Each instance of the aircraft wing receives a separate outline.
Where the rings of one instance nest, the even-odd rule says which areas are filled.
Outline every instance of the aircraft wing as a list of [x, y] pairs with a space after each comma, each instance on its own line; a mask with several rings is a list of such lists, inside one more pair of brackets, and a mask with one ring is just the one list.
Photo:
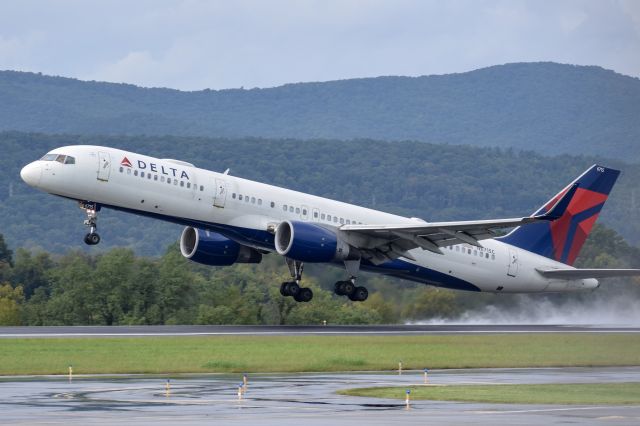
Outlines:
[[493, 238], [497, 229], [510, 228], [542, 221], [554, 221], [563, 215], [579, 185], [575, 183], [556, 204], [546, 214], [521, 218], [499, 219], [468, 221], [397, 224], [359, 225], [343, 225], [339, 229], [346, 234], [351, 242], [363, 252], [364, 257], [376, 264], [401, 257], [405, 257], [415, 260], [407, 251], [419, 247], [442, 255], [441, 247], [465, 243], [480, 247], [480, 240]]
[[595, 278], [622, 277], [633, 276], [640, 276], [640, 269], [546, 269], [548, 270], [535, 268], [543, 277], [567, 280]]

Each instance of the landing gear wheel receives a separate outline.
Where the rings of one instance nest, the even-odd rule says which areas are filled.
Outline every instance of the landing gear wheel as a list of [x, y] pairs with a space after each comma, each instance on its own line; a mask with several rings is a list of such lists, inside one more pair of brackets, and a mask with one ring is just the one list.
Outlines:
[[280, 287], [280, 294], [285, 297], [289, 295], [288, 290], [288, 288], [289, 282], [283, 282]]
[[357, 301], [361, 302], [364, 301], [368, 298], [368, 291], [365, 287], [359, 286], [358, 285], [350, 296], [349, 294], [349, 299], [353, 301]]
[[99, 243], [100, 241], [100, 235], [94, 232], [92, 233], [85, 234], [84, 241], [87, 245], [95, 245]]
[[352, 296], [355, 290], [355, 285], [350, 281], [343, 281], [341, 287], [341, 291], [343, 295]]
[[307, 288], [300, 288], [297, 294], [295, 296], [294, 294], [294, 299], [298, 302], [306, 302], [304, 303], [311, 301], [313, 297], [313, 293], [311, 289]]
[[295, 282], [289, 282], [287, 288], [287, 292], [289, 296], [293, 296], [295, 300], [296, 295], [300, 292], [300, 288], [298, 284]]

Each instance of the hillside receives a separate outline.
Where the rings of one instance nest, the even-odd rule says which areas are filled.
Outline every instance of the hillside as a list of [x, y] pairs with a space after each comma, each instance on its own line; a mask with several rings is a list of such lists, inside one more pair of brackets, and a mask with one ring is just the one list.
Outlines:
[[623, 173], [602, 213], [600, 222], [616, 230], [629, 242], [636, 245], [640, 242], [640, 196], [637, 183], [640, 179], [640, 165], [583, 156], [546, 157], [531, 152], [413, 142], [397, 143], [367, 140], [339, 141], [318, 140], [305, 142], [297, 140], [188, 138], [171, 136], [156, 137], [48, 135], [0, 132], [0, 145], [4, 154], [0, 157], [0, 232], [12, 247], [40, 247], [57, 253], [74, 246], [83, 250], [100, 250], [115, 246], [126, 246], [145, 254], [157, 254], [179, 237], [180, 227], [107, 210], [100, 215], [100, 232], [104, 241], [96, 248], [86, 248], [81, 241], [86, 229], [82, 226], [83, 212], [72, 202], [44, 194], [29, 187], [20, 180], [19, 171], [23, 165], [40, 157], [52, 148], [72, 144], [92, 144], [112, 146], [165, 158], [176, 158], [192, 162], [200, 167], [220, 171], [231, 167], [231, 174], [391, 212], [433, 220], [457, 220], [519, 216], [531, 213], [567, 183], [595, 162], [622, 169]]
[[574, 66], [551, 63], [519, 63], [498, 66], [457, 74], [416, 77], [383, 77], [315, 83], [300, 83], [265, 89], [183, 92], [175, 90], [142, 88], [131, 85], [81, 81], [73, 79], [10, 71], [0, 71], [0, 129], [30, 132], [88, 134], [129, 134], [196, 136], [232, 138], [252, 136], [265, 138], [414, 140], [423, 142], [505, 147], [535, 151], [548, 155], [564, 153], [622, 159], [640, 163], [640, 80], [597, 67]]

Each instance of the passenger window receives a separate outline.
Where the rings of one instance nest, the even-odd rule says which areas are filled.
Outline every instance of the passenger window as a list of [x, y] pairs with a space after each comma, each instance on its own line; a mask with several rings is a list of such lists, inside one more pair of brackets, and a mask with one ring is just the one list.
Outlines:
[[339, 220], [341, 224], [344, 224], [344, 219], [343, 218], [339, 218], [341, 219]]
[[176, 179], [173, 180], [174, 186], [177, 186], [178, 184], [178, 180]]
[[151, 173], [147, 173], [147, 177], [150, 181], [152, 177]]
[[232, 193], [232, 199], [236, 199], [236, 193]]
[[145, 176], [145, 172], [140, 172], [140, 177], [144, 178]]
[[138, 171], [136, 170], [134, 170], [134, 176], [138, 176]]
[[[187, 182], [187, 188], [189, 189], [191, 186], [190, 182]], [[235, 199], [235, 196], [234, 197]]]
[[120, 173], [123, 173], [124, 169], [125, 168], [121, 167], [119, 169]]
[[203, 191], [204, 190], [204, 186], [201, 185], [200, 187], [200, 191]]
[[283, 205], [283, 210], [286, 212], [288, 209], [287, 205]]
[[489, 253], [486, 253], [485, 256], [486, 259], [489, 259]]
[[274, 208], [275, 206], [275, 202], [271, 202], [270, 204], [271, 208]]
[[300, 214], [300, 208], [296, 208], [295, 211], [296, 214]]
[[262, 205], [262, 199], [258, 199], [258, 205]]
[[308, 210], [304, 209], [302, 211], [304, 216], [305, 215], [306, 216], [307, 215], [307, 211]]
[[351, 222], [348, 218], [346, 221], [346, 224], [351, 224]]
[[243, 200], [243, 196], [240, 194], [239, 193], [238, 198], [241, 202]]
[[493, 260], [495, 260], [495, 256], [493, 253], [491, 256], [492, 261]]
[[165, 183], [163, 182], [165, 182], [165, 177], [163, 176], [161, 176], [161, 182]]
[[468, 249], [468, 254], [471, 254], [472, 252], [472, 250], [470, 249]]
[[256, 203], [256, 201], [255, 197], [251, 197], [251, 203], [254, 204]]
[[248, 203], [250, 202], [250, 197], [245, 195], [245, 202]]
[[324, 220], [325, 220], [325, 216], [326, 216], [323, 212], [321, 215], [321, 219]]
[[456, 248], [456, 252], [459, 252], [460, 251], [460, 247], [458, 246], [456, 246], [455, 250]]
[[184, 181], [180, 181], [180, 186], [183, 187], [184, 187]]
[[337, 223], [338, 221], [338, 217], [334, 216], [333, 219], [334, 223]]
[[127, 174], [130, 175], [132, 171], [131, 170], [129, 167], [127, 170]]
[[294, 207], [292, 206], [289, 207], [289, 212], [293, 213], [294, 211]]
[[314, 212], [314, 218], [318, 218], [318, 212]]
[[167, 178], [167, 183], [170, 184], [171, 184], [171, 178]]
[[158, 179], [158, 175], [154, 175], [154, 181], [157, 181]]
[[65, 163], [66, 164], [75, 164], [75, 158], [70, 156], [66, 156]]

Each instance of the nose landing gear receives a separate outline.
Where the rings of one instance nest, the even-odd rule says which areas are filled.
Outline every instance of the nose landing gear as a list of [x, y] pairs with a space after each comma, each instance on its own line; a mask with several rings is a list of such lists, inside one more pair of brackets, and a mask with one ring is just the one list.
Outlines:
[[87, 218], [84, 222], [84, 225], [89, 227], [89, 233], [85, 234], [84, 241], [87, 245], [97, 245], [100, 241], [100, 235], [96, 232], [97, 228], [97, 212], [99, 211], [99, 207], [96, 203], [88, 202], [80, 202], [80, 208], [86, 211]]

